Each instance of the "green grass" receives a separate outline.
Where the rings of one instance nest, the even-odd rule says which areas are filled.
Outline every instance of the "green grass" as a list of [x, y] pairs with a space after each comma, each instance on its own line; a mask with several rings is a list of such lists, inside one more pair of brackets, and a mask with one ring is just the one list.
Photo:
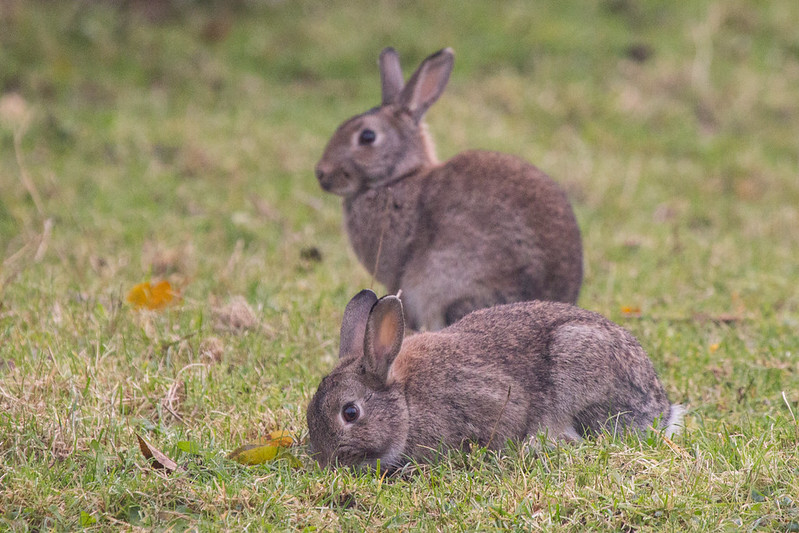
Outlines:
[[[511, 2], [178, 2], [147, 17], [147, 3], [7, 1], [0, 8], [0, 530], [89, 529], [312, 529], [740, 530], [799, 531], [799, 135], [799, 5], [794, 0], [665, 2], [632, 0]], [[301, 470], [280, 461], [248, 469], [224, 458], [230, 450], [276, 428], [305, 436], [304, 409], [319, 380], [335, 363], [341, 314], [350, 296], [371, 282], [342, 234], [339, 200], [320, 191], [312, 170], [336, 124], [380, 101], [375, 57], [386, 44], [398, 48], [408, 73], [424, 56], [446, 45], [456, 50], [456, 66], [449, 88], [428, 116], [442, 158], [478, 146], [518, 154], [543, 168], [569, 190], [585, 239], [586, 278], [579, 304], [616, 320], [635, 333], [651, 356], [672, 399], [688, 405], [687, 429], [672, 448], [660, 439], [601, 439], [531, 455], [522, 451], [461, 454], [398, 479], [317, 469], [306, 456]], [[147, 279], [167, 279], [182, 290], [182, 303], [162, 313], [136, 313], [124, 300], [130, 287]], [[185, 467], [168, 477], [150, 469], [137, 448], [138, 432]], [[225, 307], [239, 295], [254, 309], [255, 325], [236, 330], [225, 317]], [[200, 456], [181, 453], [178, 442], [199, 442]], [[302, 250], [317, 247], [322, 262], [305, 260]], [[640, 317], [623, 313], [623, 307], [640, 308]]]

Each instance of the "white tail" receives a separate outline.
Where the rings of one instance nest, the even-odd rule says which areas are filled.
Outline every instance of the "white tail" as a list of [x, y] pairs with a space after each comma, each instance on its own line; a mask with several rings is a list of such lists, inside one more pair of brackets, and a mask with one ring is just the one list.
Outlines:
[[683, 423], [683, 419], [685, 412], [685, 407], [678, 404], [673, 404], [670, 409], [669, 416], [664, 428], [663, 433], [667, 438], [680, 433], [684, 426]]

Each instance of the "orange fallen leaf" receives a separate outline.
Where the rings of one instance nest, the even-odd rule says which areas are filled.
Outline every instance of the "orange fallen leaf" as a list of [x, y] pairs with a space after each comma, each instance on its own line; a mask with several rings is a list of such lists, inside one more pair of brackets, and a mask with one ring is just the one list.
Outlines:
[[621, 310], [623, 314], [628, 315], [640, 315], [641, 311], [640, 307], [636, 306], [622, 306]]
[[288, 431], [280, 430], [276, 430], [269, 433], [269, 438], [276, 446], [283, 447], [291, 447], [294, 443], [294, 439]]
[[710, 353], [714, 353], [715, 352], [719, 349], [720, 345], [720, 343], [714, 343], [710, 345], [709, 348]]
[[145, 458], [151, 461], [152, 466], [157, 469], [165, 469], [170, 473], [175, 471], [178, 466], [173, 460], [168, 457], [142, 437], [137, 434], [137, 437], [140, 449]]
[[161, 309], [179, 300], [179, 293], [174, 289], [168, 281], [163, 280], [153, 285], [147, 281], [136, 285], [130, 290], [127, 296], [127, 301], [138, 309], [144, 308], [152, 310], [156, 310]]

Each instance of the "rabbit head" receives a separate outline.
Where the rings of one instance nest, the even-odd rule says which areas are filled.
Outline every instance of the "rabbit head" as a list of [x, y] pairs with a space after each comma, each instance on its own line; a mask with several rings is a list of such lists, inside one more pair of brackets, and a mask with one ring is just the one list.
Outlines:
[[392, 48], [385, 48], [380, 55], [379, 62], [382, 90], [382, 101], [381, 105], [346, 121], [336, 130], [316, 168], [316, 175], [323, 190], [345, 197], [354, 195], [366, 189], [380, 187], [434, 163], [436, 157], [422, 120], [426, 111], [440, 96], [447, 84], [454, 63], [454, 54], [449, 47], [433, 54], [425, 59], [406, 84], [404, 84], [398, 53]]
[[404, 335], [404, 326], [401, 302], [394, 296], [386, 296], [378, 301], [373, 291], [363, 290], [347, 304], [342, 325], [339, 364], [320, 384], [307, 410], [311, 455], [323, 466], [330, 464], [375, 467], [379, 461], [383, 468], [389, 468], [400, 463], [409, 424], [407, 408], [402, 389], [388, 385], [389, 368], [400, 350]]

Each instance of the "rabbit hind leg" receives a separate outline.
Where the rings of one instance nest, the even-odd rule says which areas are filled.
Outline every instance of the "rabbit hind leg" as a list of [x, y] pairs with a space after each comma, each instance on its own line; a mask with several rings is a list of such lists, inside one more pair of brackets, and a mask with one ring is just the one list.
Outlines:
[[551, 424], [547, 424], [529, 437], [524, 446], [533, 453], [540, 453], [545, 448], [553, 448], [564, 443], [577, 443], [583, 439], [579, 432], [570, 424], [566, 424], [554, 426]]

